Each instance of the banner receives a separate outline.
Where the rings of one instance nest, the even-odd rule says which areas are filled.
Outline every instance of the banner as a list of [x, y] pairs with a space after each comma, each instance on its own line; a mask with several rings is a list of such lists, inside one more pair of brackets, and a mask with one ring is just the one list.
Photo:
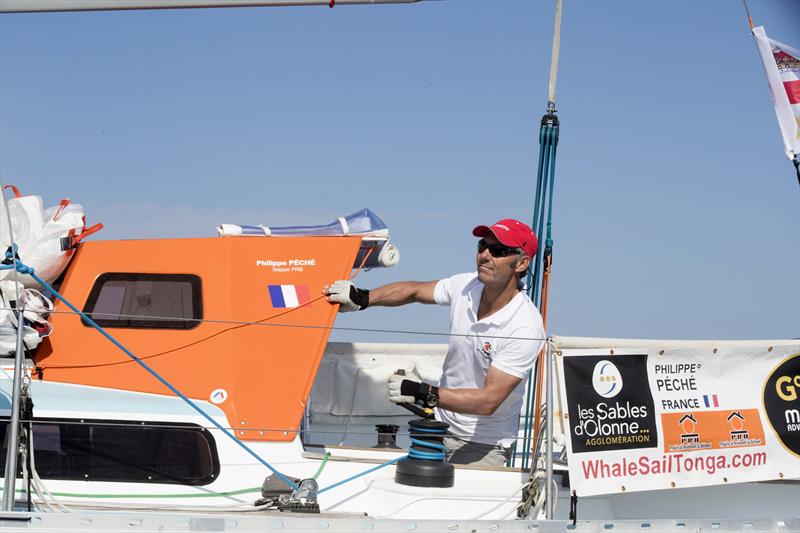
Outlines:
[[763, 27], [755, 27], [752, 32], [766, 72], [774, 106], [783, 140], [786, 154], [789, 159], [794, 159], [800, 152], [800, 51], [767, 37]]
[[800, 341], [782, 341], [778, 343], [728, 342], [712, 347], [710, 343], [662, 342], [640, 348], [559, 348], [556, 360], [558, 390], [562, 404], [554, 410], [565, 431], [571, 489], [579, 496], [784, 479], [800, 479]]

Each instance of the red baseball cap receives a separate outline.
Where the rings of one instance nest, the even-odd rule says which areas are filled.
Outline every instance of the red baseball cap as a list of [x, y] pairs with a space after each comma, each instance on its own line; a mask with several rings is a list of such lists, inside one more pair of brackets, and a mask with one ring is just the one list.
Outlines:
[[529, 258], [533, 258], [538, 248], [538, 241], [536, 236], [528, 225], [514, 219], [503, 219], [490, 226], [481, 225], [474, 228], [472, 232], [475, 237], [483, 237], [490, 233], [494, 235], [500, 243], [506, 246], [523, 249]]

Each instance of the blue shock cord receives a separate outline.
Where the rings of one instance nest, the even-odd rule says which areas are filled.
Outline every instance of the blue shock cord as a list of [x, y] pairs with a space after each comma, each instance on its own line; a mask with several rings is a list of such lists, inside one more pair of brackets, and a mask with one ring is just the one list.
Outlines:
[[[127, 349], [90, 318], [74, 306], [51, 286], [34, 273], [34, 269], [16, 260], [17, 271], [30, 276], [48, 290], [91, 326], [97, 330], [111, 342], [151, 374], [175, 394], [252, 456], [276, 475], [285, 483], [295, 491], [298, 487], [294, 482], [274, 468], [234, 435], [227, 430], [201, 409], [191, 400], [183, 394], [144, 362]], [[0, 265], [0, 269], [12, 269], [14, 265]], [[6, 252], [6, 258], [11, 258], [11, 250]]]

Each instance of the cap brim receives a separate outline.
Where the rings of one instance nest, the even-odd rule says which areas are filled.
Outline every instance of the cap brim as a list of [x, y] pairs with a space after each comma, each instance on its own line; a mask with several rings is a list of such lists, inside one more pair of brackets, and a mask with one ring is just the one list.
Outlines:
[[472, 231], [473, 236], [479, 237], [483, 237], [489, 233], [493, 233], [490, 228], [490, 227], [484, 225], [480, 225], [475, 227]]

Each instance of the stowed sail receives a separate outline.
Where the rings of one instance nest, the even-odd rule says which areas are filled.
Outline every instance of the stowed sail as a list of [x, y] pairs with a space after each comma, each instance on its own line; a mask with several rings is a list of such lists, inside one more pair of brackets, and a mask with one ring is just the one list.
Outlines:
[[250, 225], [220, 224], [217, 228], [219, 236], [224, 237], [236, 236], [277, 237], [302, 236], [344, 236], [353, 235], [362, 237], [362, 244], [354, 264], [354, 268], [362, 265], [368, 268], [377, 267], [392, 267], [397, 265], [399, 261], [399, 249], [393, 244], [389, 244], [389, 231], [387, 226], [377, 215], [367, 208], [343, 217], [338, 217], [335, 221], [323, 225], [301, 226], [287, 226], [273, 227], [262, 225]]
[[[5, 186], [16, 195], [7, 201], [0, 202], [0, 259], [7, 267], [15, 259], [34, 269], [37, 275], [48, 283], [57, 279], [70, 261], [77, 245], [81, 240], [102, 228], [102, 223], [86, 228], [83, 207], [66, 199], [61, 200], [58, 205], [45, 209], [41, 197], [33, 195], [23, 196], [15, 186]], [[11, 354], [15, 351], [17, 330], [20, 326], [15, 308], [25, 308], [22, 327], [24, 346], [29, 349], [35, 348], [53, 329], [47, 318], [53, 307], [52, 302], [37, 290], [42, 287], [29, 275], [16, 272], [11, 268], [0, 269], [0, 356]]]
[[[33, 195], [23, 196], [16, 187], [6, 186], [14, 191], [15, 197], [7, 200], [8, 212], [6, 214], [6, 202], [0, 202], [0, 255], [0, 261], [4, 260], [7, 254], [15, 254], [17, 258], [35, 270], [36, 274], [48, 283], [56, 280], [66, 267], [72, 257], [76, 246], [81, 240], [103, 228], [102, 224], [96, 224], [88, 228], [85, 224], [86, 220], [82, 206], [71, 202], [67, 199], [61, 200], [58, 205], [44, 209], [42, 197]], [[21, 274], [19, 281], [27, 287], [42, 288], [29, 276]], [[11, 270], [0, 271], [0, 281], [8, 279], [16, 279]], [[7, 222], [10, 215], [10, 228]]]

